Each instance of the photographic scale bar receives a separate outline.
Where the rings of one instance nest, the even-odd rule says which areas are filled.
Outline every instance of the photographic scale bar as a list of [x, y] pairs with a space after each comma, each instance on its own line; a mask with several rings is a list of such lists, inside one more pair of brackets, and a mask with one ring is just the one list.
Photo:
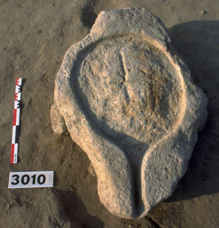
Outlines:
[[17, 78], [16, 81], [15, 91], [14, 108], [13, 122], [12, 135], [12, 141], [11, 152], [11, 156], [10, 163], [13, 164], [17, 163], [18, 161], [18, 147], [19, 149], [18, 140], [19, 133], [20, 119], [20, 110], [21, 94], [22, 78]]

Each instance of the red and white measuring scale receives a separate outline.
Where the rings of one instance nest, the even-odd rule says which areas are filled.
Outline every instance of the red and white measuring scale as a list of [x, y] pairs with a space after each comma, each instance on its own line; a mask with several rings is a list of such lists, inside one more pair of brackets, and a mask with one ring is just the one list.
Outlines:
[[20, 110], [21, 94], [22, 78], [17, 78], [16, 81], [15, 91], [14, 108], [13, 122], [12, 137], [11, 157], [10, 162], [12, 164], [17, 163], [18, 157], [18, 138], [20, 122]]
[[[24, 188], [36, 188], [53, 187], [54, 177], [54, 171], [29, 171], [27, 172], [10, 172], [9, 177], [9, 183], [8, 187], [9, 189]], [[14, 164], [18, 162], [18, 141], [20, 121], [20, 110], [21, 96], [22, 78], [18, 78], [17, 77], [16, 82], [15, 92], [14, 107], [13, 124], [12, 137], [11, 158], [9, 163]]]

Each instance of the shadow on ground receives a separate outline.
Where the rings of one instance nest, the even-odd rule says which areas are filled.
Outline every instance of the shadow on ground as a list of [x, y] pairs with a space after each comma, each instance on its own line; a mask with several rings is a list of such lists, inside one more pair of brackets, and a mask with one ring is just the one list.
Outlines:
[[68, 220], [72, 225], [73, 228], [75, 224], [76, 223], [77, 223], [79, 227], [87, 227], [92, 228], [103, 227], [104, 223], [96, 217], [89, 214], [83, 203], [79, 197], [76, 192], [57, 190], [57, 189], [53, 191], [53, 192], [57, 199], [59, 203], [61, 209], [61, 213], [63, 213], [63, 217], [66, 217]]
[[178, 52], [187, 64], [191, 72], [195, 84], [199, 86], [204, 92], [208, 98], [208, 117], [204, 129], [199, 134], [199, 138], [188, 166], [188, 169], [183, 179], [181, 180], [172, 196], [168, 201], [176, 201], [193, 198], [204, 195], [214, 194], [219, 192], [219, 113], [219, 21], [193, 21], [173, 26], [169, 31], [173, 43]]

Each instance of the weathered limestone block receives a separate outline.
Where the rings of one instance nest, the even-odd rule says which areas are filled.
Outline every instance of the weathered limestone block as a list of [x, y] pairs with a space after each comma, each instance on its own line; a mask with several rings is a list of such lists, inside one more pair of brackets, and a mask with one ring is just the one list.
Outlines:
[[98, 183], [98, 193], [101, 201], [110, 212], [117, 216], [124, 218], [136, 218], [144, 216], [156, 205], [170, 196], [179, 180], [184, 175], [192, 152], [197, 139], [197, 132], [204, 123], [207, 114], [206, 109], [207, 100], [203, 92], [192, 83], [189, 70], [173, 49], [171, 41], [163, 24], [159, 19], [143, 9], [129, 8], [100, 13], [90, 33], [81, 41], [70, 47], [65, 56], [55, 82], [54, 103], [51, 111], [51, 115], [54, 131], [60, 134], [66, 130], [65, 126], [73, 139], [87, 154], [94, 168]]

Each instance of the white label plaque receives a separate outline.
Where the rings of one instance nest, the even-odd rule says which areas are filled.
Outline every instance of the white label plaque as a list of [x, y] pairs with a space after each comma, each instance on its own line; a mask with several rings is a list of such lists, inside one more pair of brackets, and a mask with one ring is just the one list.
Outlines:
[[9, 189], [22, 188], [36, 188], [49, 187], [53, 187], [54, 177], [54, 171], [30, 171], [26, 172], [10, 172], [9, 179], [9, 183], [8, 187]]

